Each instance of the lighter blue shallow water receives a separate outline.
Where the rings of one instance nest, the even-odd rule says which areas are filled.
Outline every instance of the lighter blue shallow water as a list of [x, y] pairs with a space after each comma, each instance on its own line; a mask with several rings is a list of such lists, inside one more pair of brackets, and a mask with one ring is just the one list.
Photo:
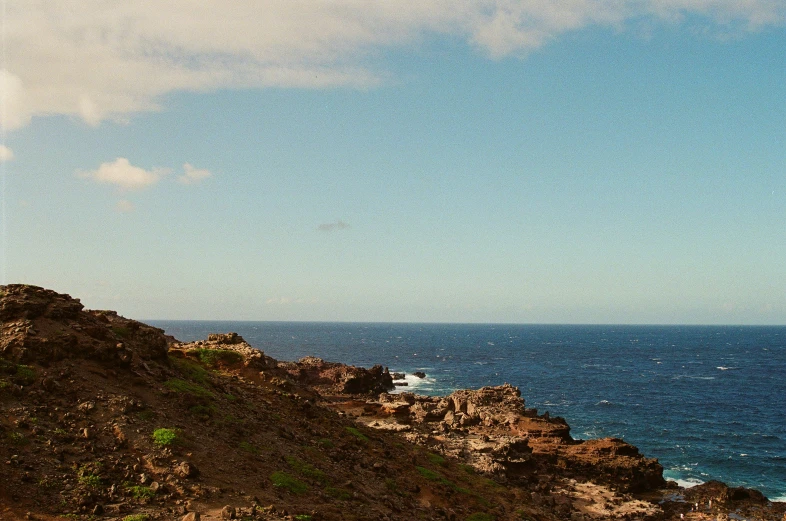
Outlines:
[[757, 488], [773, 499], [786, 500], [786, 331], [786, 327], [498, 325], [166, 321], [148, 321], [183, 341], [205, 339], [208, 333], [236, 331], [252, 345], [281, 360], [294, 360], [310, 355], [360, 366], [385, 365], [392, 371], [425, 371], [427, 379], [409, 378], [410, 390], [423, 394], [444, 395], [455, 389], [510, 383], [519, 387], [528, 406], [567, 418], [574, 438], [617, 436], [637, 446], [646, 456], [657, 457], [664, 466], [666, 477], [687, 484], [717, 479], [730, 484]]

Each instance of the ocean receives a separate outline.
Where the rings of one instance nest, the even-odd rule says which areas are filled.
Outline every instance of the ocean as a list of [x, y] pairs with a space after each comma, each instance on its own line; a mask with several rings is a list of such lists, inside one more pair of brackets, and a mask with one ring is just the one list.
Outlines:
[[[616, 436], [638, 447], [646, 456], [658, 458], [665, 470], [665, 477], [686, 486], [716, 479], [731, 485], [757, 488], [772, 500], [786, 500], [786, 327], [692, 326], [513, 325], [177, 321], [147, 321], [182, 341], [204, 339], [210, 333], [235, 331], [251, 345], [280, 360], [295, 360], [308, 355], [365, 367], [380, 364], [407, 375], [408, 386], [400, 388], [421, 394], [444, 395], [458, 389], [510, 383], [520, 388], [527, 406], [566, 418], [576, 439]], [[423, 380], [410, 375], [415, 370], [427, 373]]]

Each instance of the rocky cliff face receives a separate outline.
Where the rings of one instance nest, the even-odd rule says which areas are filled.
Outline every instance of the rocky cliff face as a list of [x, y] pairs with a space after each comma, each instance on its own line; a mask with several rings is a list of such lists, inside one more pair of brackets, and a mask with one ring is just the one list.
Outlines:
[[242, 519], [504, 520], [677, 519], [708, 519], [710, 515], [733, 513], [741, 518], [780, 519], [786, 505], [769, 503], [757, 492], [713, 483], [686, 491], [673, 487], [662, 490], [661, 466], [619, 439], [573, 441], [567, 422], [526, 408], [517, 388], [509, 385], [456, 392], [445, 398], [388, 393], [392, 376], [382, 367], [363, 369], [311, 358], [282, 363], [251, 347], [238, 334], [216, 334], [201, 342], [180, 343], [157, 329], [106, 311], [86, 311], [77, 299], [32, 285], [0, 286], [0, 520], [193, 520]]

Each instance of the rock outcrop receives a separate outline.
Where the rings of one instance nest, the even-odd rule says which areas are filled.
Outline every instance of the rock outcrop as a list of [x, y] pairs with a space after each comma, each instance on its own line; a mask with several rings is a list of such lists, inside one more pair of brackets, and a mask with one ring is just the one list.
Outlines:
[[123, 318], [113, 311], [84, 311], [81, 302], [66, 295], [31, 285], [10, 285], [2, 287], [3, 294], [0, 300], [0, 317], [2, 321], [2, 336], [0, 340], [0, 353], [7, 359], [20, 363], [34, 363], [46, 364], [73, 357], [90, 358], [121, 365], [140, 364], [149, 361], [166, 361], [168, 348], [167, 338], [162, 330], [136, 321]]
[[359, 368], [309, 357], [296, 362], [279, 362], [256, 350], [235, 333], [215, 334], [200, 342], [179, 343], [160, 330], [107, 311], [86, 311], [78, 299], [31, 285], [0, 286], [0, 520], [58, 521], [62, 519], [255, 520], [311, 519], [317, 521], [368, 519], [391, 521], [472, 519], [570, 521], [625, 519], [661, 520], [721, 518], [730, 512], [739, 518], [782, 520], [786, 504], [769, 503], [759, 492], [712, 483], [686, 490], [663, 484], [660, 465], [620, 439], [572, 440], [566, 420], [527, 409], [518, 389], [510, 385], [458, 391], [444, 398], [392, 393], [392, 377], [385, 367]]

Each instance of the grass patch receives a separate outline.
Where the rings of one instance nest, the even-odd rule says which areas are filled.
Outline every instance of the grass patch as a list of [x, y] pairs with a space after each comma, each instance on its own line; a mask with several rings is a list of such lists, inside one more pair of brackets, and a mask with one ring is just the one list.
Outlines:
[[269, 475], [274, 487], [281, 488], [295, 494], [304, 494], [308, 489], [308, 485], [287, 473], [282, 471], [277, 471]]
[[208, 417], [212, 417], [216, 410], [215, 406], [211, 405], [196, 405], [189, 408], [189, 413], [196, 416], [202, 417], [206, 416]]
[[174, 378], [166, 381], [164, 385], [171, 390], [180, 393], [187, 393], [199, 397], [210, 398], [214, 398], [215, 396], [212, 392], [197, 384], [181, 379]]
[[99, 488], [102, 484], [102, 479], [97, 474], [98, 468], [102, 467], [100, 462], [96, 462], [92, 464], [84, 464], [77, 469], [78, 481], [81, 485], [91, 488]]
[[347, 432], [348, 432], [354, 436], [358, 439], [364, 442], [368, 442], [369, 440], [370, 439], [356, 428], [351, 426], [346, 426], [345, 428]]
[[197, 362], [182, 358], [171, 357], [170, 359], [177, 368], [186, 376], [190, 379], [199, 383], [204, 384], [209, 382], [210, 375], [209, 371], [204, 368]]
[[447, 481], [442, 475], [436, 472], [421, 466], [417, 466], [416, 468], [421, 475], [426, 479], [430, 481]]
[[434, 464], [440, 465], [441, 466], [445, 466], [446, 464], [446, 459], [442, 456], [438, 454], [432, 453], [428, 453], [427, 456], [429, 460], [430, 461]]
[[154, 431], [152, 435], [153, 440], [155, 444], [161, 447], [171, 446], [179, 441], [179, 439], [177, 431], [173, 429], [163, 428], [159, 428]]
[[223, 365], [234, 365], [242, 362], [243, 356], [239, 353], [234, 351], [217, 349], [203, 349], [190, 350], [187, 354], [195, 357], [206, 365], [214, 368]]
[[111, 328], [115, 335], [121, 338], [126, 338], [130, 336], [131, 332], [129, 328], [122, 326], [112, 326]]
[[29, 444], [31, 441], [22, 434], [18, 432], [10, 432], [7, 436], [10, 443], [17, 446], [23, 446]]
[[124, 488], [136, 499], [150, 499], [155, 496], [155, 492], [149, 487], [137, 485], [128, 485]]
[[303, 477], [318, 481], [323, 484], [328, 482], [329, 480], [324, 472], [292, 456], [286, 456], [286, 460], [290, 467]]
[[294, 519], [298, 521], [310, 521], [312, 520], [312, 516], [307, 514], [300, 514], [294, 516]]

